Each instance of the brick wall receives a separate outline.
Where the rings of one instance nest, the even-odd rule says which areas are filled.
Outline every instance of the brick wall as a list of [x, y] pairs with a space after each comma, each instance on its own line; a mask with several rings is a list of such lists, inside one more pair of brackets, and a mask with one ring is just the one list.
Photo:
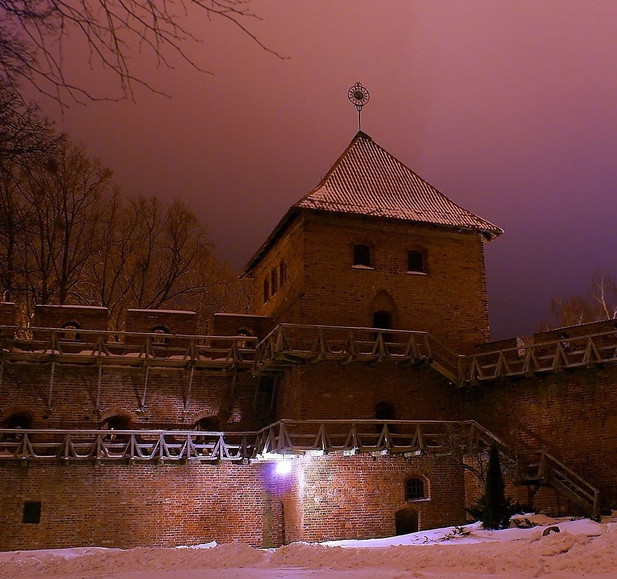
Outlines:
[[26, 412], [32, 419], [32, 428], [98, 428], [102, 421], [109, 416], [122, 415], [129, 417], [133, 428], [190, 428], [203, 417], [218, 417], [224, 430], [253, 430], [264, 425], [257, 420], [253, 408], [257, 379], [248, 372], [233, 374], [215, 375], [195, 370], [189, 398], [189, 370], [167, 372], [153, 371], [149, 373], [145, 401], [142, 406], [146, 373], [142, 370], [103, 367], [100, 388], [98, 367], [71, 367], [55, 365], [51, 404], [48, 408], [52, 364], [37, 366], [14, 364], [4, 368], [0, 391], [0, 422], [15, 413]]
[[580, 369], [511, 381], [506, 380], [475, 387], [468, 408], [469, 416], [500, 436], [518, 450], [543, 448], [601, 490], [604, 505], [617, 508], [617, 366], [608, 366], [603, 368]]
[[76, 322], [79, 328], [86, 330], [107, 330], [108, 309], [103, 307], [71, 305], [36, 305], [34, 314], [33, 323], [33, 327], [50, 328], [61, 328], [67, 323]]
[[[402, 457], [359, 455], [353, 456], [330, 455], [315, 457], [303, 457], [293, 460], [293, 469], [287, 480], [279, 481], [277, 488], [284, 512], [284, 534], [286, 542], [384, 537], [396, 534], [395, 516], [397, 511], [408, 508], [417, 512], [419, 530], [460, 523], [465, 520], [462, 466], [445, 457]], [[405, 481], [411, 477], [422, 477], [426, 482], [426, 500], [405, 501]]]
[[[394, 328], [429, 331], [437, 338], [459, 352], [470, 351], [470, 345], [488, 340], [488, 323], [483, 246], [479, 235], [475, 233], [401, 222], [345, 216], [304, 214], [296, 219], [294, 226], [278, 241], [255, 269], [255, 301], [258, 313], [297, 323], [351, 326], [373, 326], [373, 312], [390, 303]], [[288, 283], [264, 305], [261, 295], [264, 279], [282, 258], [287, 262]], [[373, 268], [352, 267], [353, 244], [367, 244], [371, 247]], [[407, 251], [420, 249], [426, 256], [427, 274], [407, 272]]]
[[374, 419], [377, 403], [386, 402], [392, 405], [396, 419], [411, 420], [459, 420], [461, 409], [460, 391], [436, 378], [430, 369], [421, 367], [401, 367], [390, 361], [375, 364], [356, 364], [343, 365], [333, 362], [322, 362], [318, 364], [293, 367], [287, 376], [279, 380], [277, 417], [302, 420], [309, 419], [344, 419], [359, 418]]
[[[3, 462], [0, 466], [0, 487], [3, 499], [0, 503], [0, 519], [3, 529], [0, 535], [0, 550], [74, 547], [95, 545], [126, 548], [141, 546], [171, 546], [203, 543], [215, 540], [221, 542], [237, 540], [258, 547], [262, 546], [264, 498], [261, 482], [262, 465], [238, 465], [226, 463], [215, 465], [188, 464], [184, 465], [134, 465], [77, 463], [64, 466], [54, 463], [31, 462], [27, 466]], [[39, 524], [23, 524], [22, 518], [25, 501], [41, 502], [41, 519]]]

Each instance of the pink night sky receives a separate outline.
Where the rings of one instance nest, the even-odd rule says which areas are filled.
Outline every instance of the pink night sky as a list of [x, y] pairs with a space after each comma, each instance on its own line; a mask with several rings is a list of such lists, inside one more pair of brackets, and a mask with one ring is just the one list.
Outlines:
[[[269, 47], [288, 58], [283, 60], [269, 54], [227, 22], [192, 19], [191, 26], [204, 42], [185, 45], [191, 58], [214, 74], [201, 74], [179, 61], [173, 71], [162, 68], [135, 47], [134, 65], [143, 77], [171, 98], [137, 89], [135, 102], [99, 102], [72, 106], [61, 117], [57, 105], [42, 100], [43, 112], [58, 119], [58, 125], [113, 170], [121, 191], [183, 199], [208, 223], [217, 254], [239, 271], [289, 207], [314, 187], [357, 132], [357, 113], [347, 99], [347, 89], [359, 80], [372, 94], [362, 115], [362, 128], [379, 144], [454, 201], [504, 229], [506, 233], [486, 247], [490, 315], [493, 338], [531, 334], [548, 315], [550, 297], [566, 297], [586, 291], [594, 272], [602, 269], [617, 276], [615, 215], [617, 207], [617, 2], [605, 0], [391, 0], [259, 0], [249, 5], [264, 20], [247, 22], [250, 28]], [[79, 59], [84, 49], [76, 45], [67, 59], [68, 71], [91, 89], [115, 90], [107, 76]]]

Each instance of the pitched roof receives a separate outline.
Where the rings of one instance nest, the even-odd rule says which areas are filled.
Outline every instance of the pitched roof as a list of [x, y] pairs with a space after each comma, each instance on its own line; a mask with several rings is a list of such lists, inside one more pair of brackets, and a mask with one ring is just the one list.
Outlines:
[[297, 208], [403, 220], [438, 225], [476, 229], [490, 240], [504, 232], [500, 228], [457, 205], [378, 145], [365, 133], [359, 132], [342, 155], [315, 189], [293, 206]]
[[466, 210], [457, 205], [378, 145], [366, 134], [360, 131], [316, 188], [291, 207], [268, 238], [251, 259], [241, 275], [247, 276], [291, 222], [292, 218], [301, 211], [329, 212], [408, 221], [450, 227], [477, 230], [485, 239], [490, 240], [503, 233], [502, 229]]

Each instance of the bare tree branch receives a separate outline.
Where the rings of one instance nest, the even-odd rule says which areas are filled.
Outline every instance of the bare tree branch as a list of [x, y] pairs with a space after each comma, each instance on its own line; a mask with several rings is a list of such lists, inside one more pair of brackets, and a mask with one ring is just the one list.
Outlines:
[[250, 21], [258, 18], [249, 8], [250, 0], [0, 0], [0, 81], [15, 89], [25, 80], [42, 93], [54, 98], [63, 104], [65, 95], [78, 102], [85, 100], [117, 100], [109, 95], [97, 95], [74, 83], [66, 74], [64, 63], [64, 43], [70, 37], [78, 36], [86, 41], [89, 49], [88, 61], [92, 67], [100, 66], [114, 75], [118, 81], [122, 98], [135, 98], [134, 88], [139, 85], [155, 92], [160, 92], [141, 77], [136, 75], [130, 62], [136, 48], [154, 56], [158, 65], [171, 68], [175, 60], [179, 60], [202, 72], [207, 72], [190, 56], [184, 47], [190, 42], [199, 43], [200, 39], [190, 32], [187, 23], [195, 13], [210, 21], [217, 19], [230, 23], [264, 50], [280, 57], [276, 52], [266, 46], [249, 28]]

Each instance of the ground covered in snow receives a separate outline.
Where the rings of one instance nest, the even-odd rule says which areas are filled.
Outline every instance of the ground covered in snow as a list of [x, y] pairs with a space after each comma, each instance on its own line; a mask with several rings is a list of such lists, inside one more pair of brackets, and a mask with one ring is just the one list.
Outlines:
[[[520, 525], [536, 525], [529, 528], [512, 527], [502, 531], [484, 531], [479, 524], [426, 531], [391, 538], [360, 541], [339, 541], [320, 544], [296, 543], [270, 550], [255, 549], [241, 543], [215, 544], [170, 549], [158, 548], [116, 549], [88, 548], [0, 553], [0, 578], [56, 577], [69, 578], [101, 577], [121, 579], [178, 579], [256, 577], [323, 577], [334, 579], [349, 577], [461, 577], [559, 577], [563, 578], [594, 577], [617, 577], [617, 519], [610, 518], [598, 523], [589, 520], [552, 519], [539, 515], [523, 515], [514, 520]], [[551, 526], [557, 526], [560, 532], [543, 533]]]

